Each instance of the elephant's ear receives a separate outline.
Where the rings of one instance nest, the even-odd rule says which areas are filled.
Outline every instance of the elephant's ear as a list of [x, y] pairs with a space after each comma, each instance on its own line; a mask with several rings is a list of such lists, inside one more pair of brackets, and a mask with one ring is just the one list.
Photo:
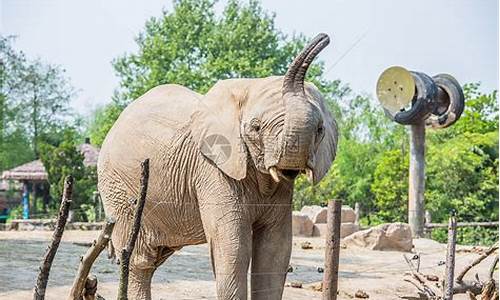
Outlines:
[[338, 130], [337, 125], [326, 105], [322, 95], [321, 95], [316, 87], [312, 84], [307, 83], [306, 86], [306, 90], [307, 98], [315, 104], [319, 109], [322, 115], [323, 120], [324, 134], [322, 141], [321, 141], [315, 154], [315, 165], [313, 169], [313, 184], [317, 184], [328, 172], [336, 156], [336, 152], [338, 143]]
[[211, 161], [228, 176], [237, 180], [245, 179], [247, 164], [247, 154], [245, 146], [241, 137], [241, 108], [245, 99], [245, 92], [237, 87], [239, 86], [233, 82], [237, 80], [225, 80], [217, 83], [207, 94], [202, 97], [198, 106], [198, 110], [193, 116], [193, 123], [192, 134], [202, 154]]

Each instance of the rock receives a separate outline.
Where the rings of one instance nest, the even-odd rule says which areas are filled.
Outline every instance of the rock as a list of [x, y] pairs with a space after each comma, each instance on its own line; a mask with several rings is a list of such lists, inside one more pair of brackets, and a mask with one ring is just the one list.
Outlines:
[[290, 284], [291, 287], [294, 288], [302, 288], [302, 282], [298, 281], [292, 281]]
[[361, 231], [356, 232], [345, 238], [343, 242], [349, 247], [358, 247], [367, 248], [373, 250], [383, 250], [404, 251], [409, 252], [413, 248], [411, 229], [409, 225], [404, 223], [386, 223], [388, 224], [383, 224]]
[[346, 205], [342, 205], [341, 219], [341, 223], [354, 223], [356, 218], [356, 215], [354, 209]]
[[294, 211], [292, 214], [292, 232], [293, 236], [303, 236], [308, 237], [312, 236], [313, 231], [313, 227], [314, 225], [310, 218], [305, 214], [298, 212]]
[[439, 281], [439, 277], [435, 275], [431, 274], [428, 274], [424, 275], [425, 278], [430, 281]]
[[[346, 237], [359, 230], [359, 225], [352, 223], [341, 223], [341, 227], [340, 234], [341, 238], [342, 238]], [[327, 229], [327, 224], [314, 224], [313, 231], [313, 236], [325, 237]]]
[[310, 219], [314, 224], [319, 223], [326, 223], [327, 212], [327, 208], [325, 207], [321, 207], [317, 205], [314, 205], [310, 206], [304, 206], [301, 210], [300, 212], [308, 216]]
[[313, 247], [310, 242], [306, 241], [305, 241], [301, 243], [301, 249], [305, 249], [305, 250], [309, 249], [313, 249]]
[[[304, 206], [300, 212], [308, 216], [314, 224], [327, 224], [327, 207], [322, 207], [315, 205], [310, 206]], [[341, 223], [355, 223], [356, 215], [354, 209], [346, 205], [343, 205], [342, 208]]]
[[361, 290], [357, 290], [355, 293], [355, 298], [365, 298], [363, 299], [369, 298], [369, 296], [365, 291]]
[[316, 282], [312, 283], [305, 285], [305, 288], [318, 292], [321, 292], [322, 290], [322, 282]]

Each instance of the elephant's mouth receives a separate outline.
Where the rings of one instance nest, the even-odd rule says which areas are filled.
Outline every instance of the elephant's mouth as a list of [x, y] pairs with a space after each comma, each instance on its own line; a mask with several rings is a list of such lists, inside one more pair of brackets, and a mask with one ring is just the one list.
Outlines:
[[268, 169], [269, 173], [275, 182], [279, 183], [280, 182], [280, 178], [283, 178], [288, 181], [292, 181], [301, 173], [306, 173], [308, 177], [312, 179], [313, 174], [311, 169], [307, 168], [303, 170], [299, 169], [278, 169], [277, 167], [273, 166]]

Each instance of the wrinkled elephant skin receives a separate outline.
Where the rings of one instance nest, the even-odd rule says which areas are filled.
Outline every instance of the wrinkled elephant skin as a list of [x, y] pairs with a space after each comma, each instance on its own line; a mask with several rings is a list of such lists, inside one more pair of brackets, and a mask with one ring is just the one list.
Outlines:
[[291, 250], [291, 210], [293, 182], [297, 174], [305, 173], [313, 183], [318, 182], [327, 172], [335, 156], [337, 141], [337, 130], [335, 122], [326, 108], [323, 97], [315, 86], [304, 82], [305, 72], [317, 53], [329, 43], [328, 35], [319, 35], [297, 57], [285, 75], [258, 79], [235, 79], [220, 81], [203, 96], [182, 86], [168, 84], [154, 88], [128, 106], [122, 113], [106, 137], [101, 150], [98, 164], [99, 190], [102, 196], [106, 214], [118, 219], [111, 239], [117, 250], [124, 246], [132, 221], [135, 199], [139, 192], [140, 162], [150, 157], [150, 179], [142, 225], [130, 266], [129, 299], [151, 299], [151, 278], [156, 268], [177, 250], [185, 246], [208, 242], [216, 283], [218, 299], [247, 299], [247, 270], [251, 262], [251, 299], [281, 299]]

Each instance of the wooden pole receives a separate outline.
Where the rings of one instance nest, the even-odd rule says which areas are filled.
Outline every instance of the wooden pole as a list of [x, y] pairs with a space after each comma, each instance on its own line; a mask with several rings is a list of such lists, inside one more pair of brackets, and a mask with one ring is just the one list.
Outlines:
[[337, 300], [338, 278], [339, 259], [340, 249], [340, 228], [341, 222], [342, 200], [330, 200], [328, 204], [327, 219], [326, 247], [325, 254], [325, 271], [323, 279], [323, 300]]
[[453, 300], [453, 289], [454, 277], [455, 259], [456, 237], [456, 232], [457, 224], [455, 216], [451, 216], [449, 219], [448, 236], [447, 253], [446, 260], [445, 279], [443, 299], [446, 300]]
[[78, 270], [69, 295], [67, 300], [80, 300], [91, 268], [94, 262], [102, 251], [104, 250], [110, 239], [115, 223], [114, 219], [111, 218], [107, 220], [104, 228], [101, 232], [98, 238], [94, 241], [92, 245], [87, 251], [85, 255], [81, 258]]
[[68, 216], [70, 205], [72, 200], [73, 180], [72, 176], [67, 176], [64, 183], [63, 195], [61, 203], [56, 227], [53, 234], [51, 242], [48, 246], [40, 267], [38, 276], [34, 291], [34, 300], [43, 300], [44, 298], [51, 266], [61, 240], [65, 227]]
[[149, 159], [146, 159], [141, 165], [142, 169], [141, 173], [140, 188], [140, 196], [137, 204], [135, 210], [134, 218], [134, 222], [130, 232], [126, 247], [122, 249], [121, 253], [120, 262], [120, 276], [118, 296], [117, 299], [120, 300], [127, 300], [129, 269], [130, 258], [134, 248], [139, 233], [141, 222], [142, 214], [146, 198], [149, 176]]
[[425, 124], [423, 120], [418, 124], [410, 126], [410, 151], [409, 174], [409, 193], [408, 216], [408, 220], [414, 237], [423, 237], [424, 233], [424, 201], [425, 179]]
[[[493, 221], [489, 222], [457, 222], [457, 227], [498, 227], [499, 223], [498, 221]], [[448, 224], [434, 223], [429, 223], [424, 226], [430, 229], [431, 228], [444, 228], [448, 227]]]
[[359, 202], [356, 202], [355, 205], [355, 209], [354, 207], [355, 213], [355, 222], [353, 223], [358, 224], [359, 224], [360, 212], [360, 206]]

